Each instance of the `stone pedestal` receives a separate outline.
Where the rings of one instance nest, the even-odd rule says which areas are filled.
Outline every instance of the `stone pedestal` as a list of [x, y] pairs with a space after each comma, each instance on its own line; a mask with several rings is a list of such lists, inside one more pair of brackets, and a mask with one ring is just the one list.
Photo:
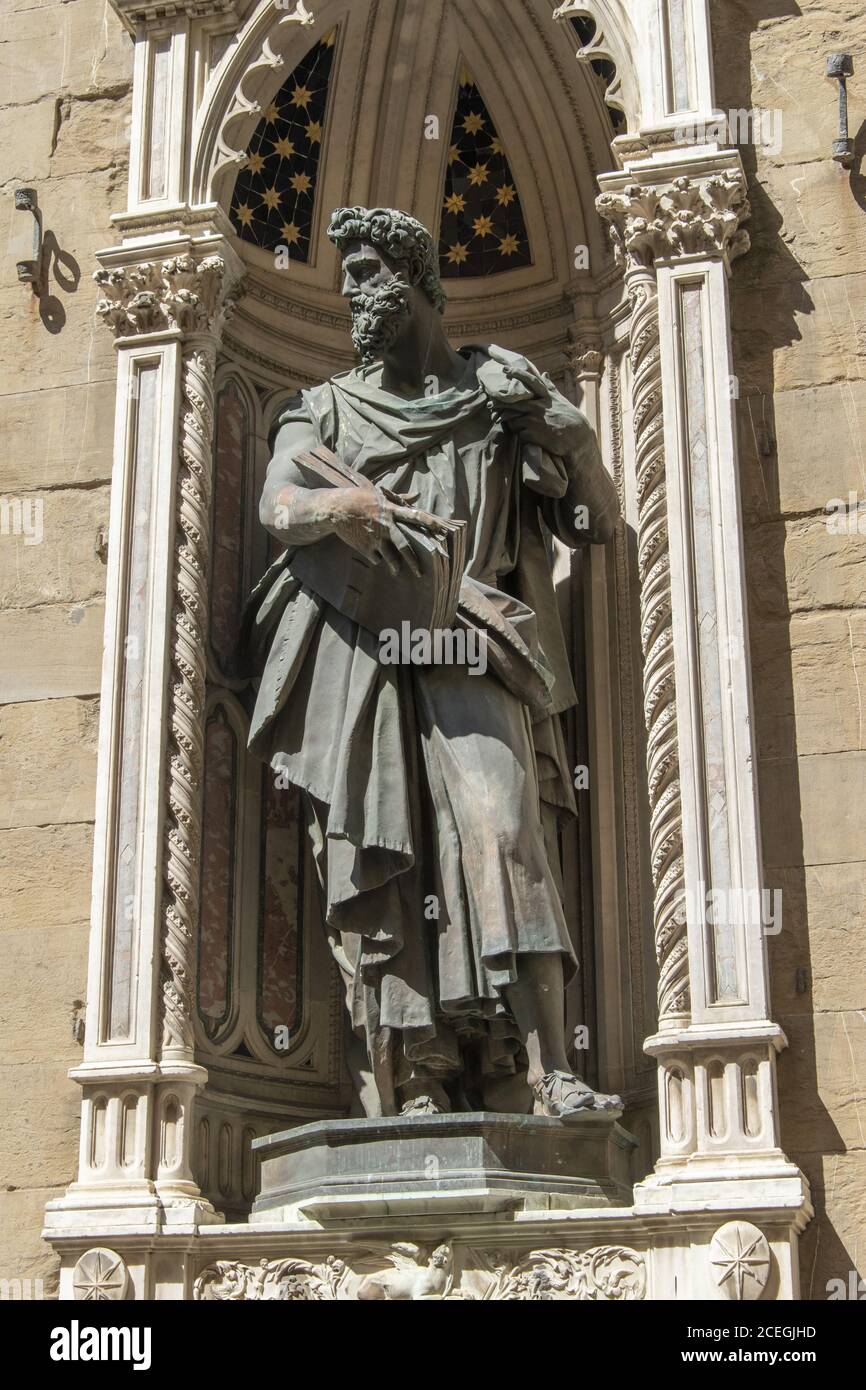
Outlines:
[[345, 1120], [314, 1123], [253, 1141], [261, 1160], [261, 1182], [252, 1222], [296, 1221], [300, 1218], [363, 1221], [388, 1214], [413, 1215], [455, 1212], [506, 1212], [621, 1207], [631, 1204], [630, 1157], [637, 1142], [611, 1115], [587, 1113], [566, 1121], [526, 1115], [475, 1113]]

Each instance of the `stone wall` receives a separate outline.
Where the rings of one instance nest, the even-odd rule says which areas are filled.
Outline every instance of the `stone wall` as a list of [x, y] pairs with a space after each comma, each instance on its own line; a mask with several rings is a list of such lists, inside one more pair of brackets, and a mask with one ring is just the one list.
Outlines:
[[[866, 508], [866, 172], [860, 165], [866, 150], [866, 15], [857, 0], [714, 0], [712, 10], [719, 104], [725, 111], [758, 108], [771, 114], [778, 139], [742, 151], [750, 182], [752, 251], [735, 266], [733, 285], [735, 365], [739, 380], [739, 433], [766, 882], [782, 891], [782, 930], [769, 943], [773, 1013], [790, 1041], [779, 1062], [783, 1147], [810, 1179], [817, 1213], [801, 1243], [802, 1294], [807, 1298], [826, 1299], [828, 1280], [866, 1272], [866, 1109], [862, 1097], [866, 1072], [866, 705], [866, 510], [853, 534], [830, 534], [825, 507], [853, 491]], [[838, 128], [837, 87], [824, 76], [827, 53], [850, 51], [859, 70], [850, 84], [850, 127], [858, 160], [849, 174], [829, 157]]]
[[[85, 992], [108, 499], [113, 431], [115, 361], [110, 335], [95, 320], [94, 251], [114, 240], [108, 218], [126, 204], [132, 53], [131, 40], [105, 0], [8, 0], [0, 25], [0, 178], [3, 264], [0, 287], [0, 500], [10, 504], [0, 515], [0, 758], [3, 790], [0, 805], [0, 941], [4, 978], [0, 1035], [0, 1279], [42, 1280], [46, 1296], [55, 1289], [54, 1256], [39, 1238], [45, 1201], [62, 1193], [76, 1171], [80, 1096], [65, 1074], [80, 1059], [79, 1024]], [[45, 279], [38, 297], [18, 281], [9, 242], [26, 215], [14, 210], [13, 190], [23, 184], [37, 189], [45, 239]]]

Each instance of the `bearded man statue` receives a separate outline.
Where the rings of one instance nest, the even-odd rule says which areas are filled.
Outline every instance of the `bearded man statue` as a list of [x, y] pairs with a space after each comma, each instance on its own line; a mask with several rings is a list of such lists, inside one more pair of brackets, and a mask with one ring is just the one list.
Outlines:
[[[576, 701], [551, 574], [547, 531], [570, 547], [608, 540], [617, 521], [617, 497], [586, 418], [523, 356], [491, 345], [451, 348], [443, 328], [444, 299], [434, 241], [419, 221], [397, 210], [348, 208], [335, 211], [327, 234], [340, 250], [359, 366], [295, 397], [278, 415], [260, 513], [263, 525], [285, 548], [252, 595], [247, 631], [263, 668], [249, 744], [286, 784], [300, 787], [320, 883], [326, 931], [345, 983], [356, 1049], [354, 1076], [367, 1115], [491, 1108], [564, 1117], [585, 1108], [618, 1110], [619, 1098], [598, 1095], [576, 1076], [566, 1056], [564, 990], [576, 964], [562, 905], [556, 822], [576, 809], [559, 716]], [[466, 550], [454, 625], [484, 644], [487, 667], [383, 662], [378, 635], [329, 603], [293, 570], [304, 549], [337, 537], [363, 558], [368, 575], [387, 576], [395, 596], [410, 589], [412, 554], [402, 524], [433, 525], [435, 518], [465, 523]], [[318, 486], [299, 456], [322, 447], [369, 482], [362, 487]]]

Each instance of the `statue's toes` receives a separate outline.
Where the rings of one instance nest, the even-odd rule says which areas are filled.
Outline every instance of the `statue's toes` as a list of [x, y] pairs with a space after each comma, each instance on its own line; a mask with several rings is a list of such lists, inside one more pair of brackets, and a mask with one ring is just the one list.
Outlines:
[[618, 1095], [597, 1093], [595, 1095], [593, 1109], [605, 1112], [617, 1112], [621, 1113], [624, 1108], [623, 1101]]
[[564, 1072], [555, 1071], [545, 1074], [533, 1088], [536, 1097], [535, 1113], [555, 1118], [562, 1118], [575, 1113], [593, 1108], [595, 1095], [591, 1088], [577, 1078]]

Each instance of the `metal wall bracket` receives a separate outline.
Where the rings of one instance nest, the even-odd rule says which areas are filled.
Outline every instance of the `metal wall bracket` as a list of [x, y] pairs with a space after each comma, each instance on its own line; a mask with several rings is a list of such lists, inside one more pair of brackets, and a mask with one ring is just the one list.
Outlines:
[[26, 238], [22, 237], [19, 243], [20, 249], [28, 254], [19, 255], [16, 266], [19, 281], [37, 287], [40, 280], [42, 245], [42, 229], [36, 189], [20, 187], [15, 189], [14, 196], [16, 210], [29, 214], [32, 220], [32, 234]]
[[833, 141], [832, 156], [835, 161], [847, 169], [854, 164], [854, 141], [849, 137], [848, 113], [847, 78], [853, 75], [854, 69], [852, 54], [836, 53], [827, 57], [826, 74], [829, 78], [837, 80], [839, 85], [839, 137]]

